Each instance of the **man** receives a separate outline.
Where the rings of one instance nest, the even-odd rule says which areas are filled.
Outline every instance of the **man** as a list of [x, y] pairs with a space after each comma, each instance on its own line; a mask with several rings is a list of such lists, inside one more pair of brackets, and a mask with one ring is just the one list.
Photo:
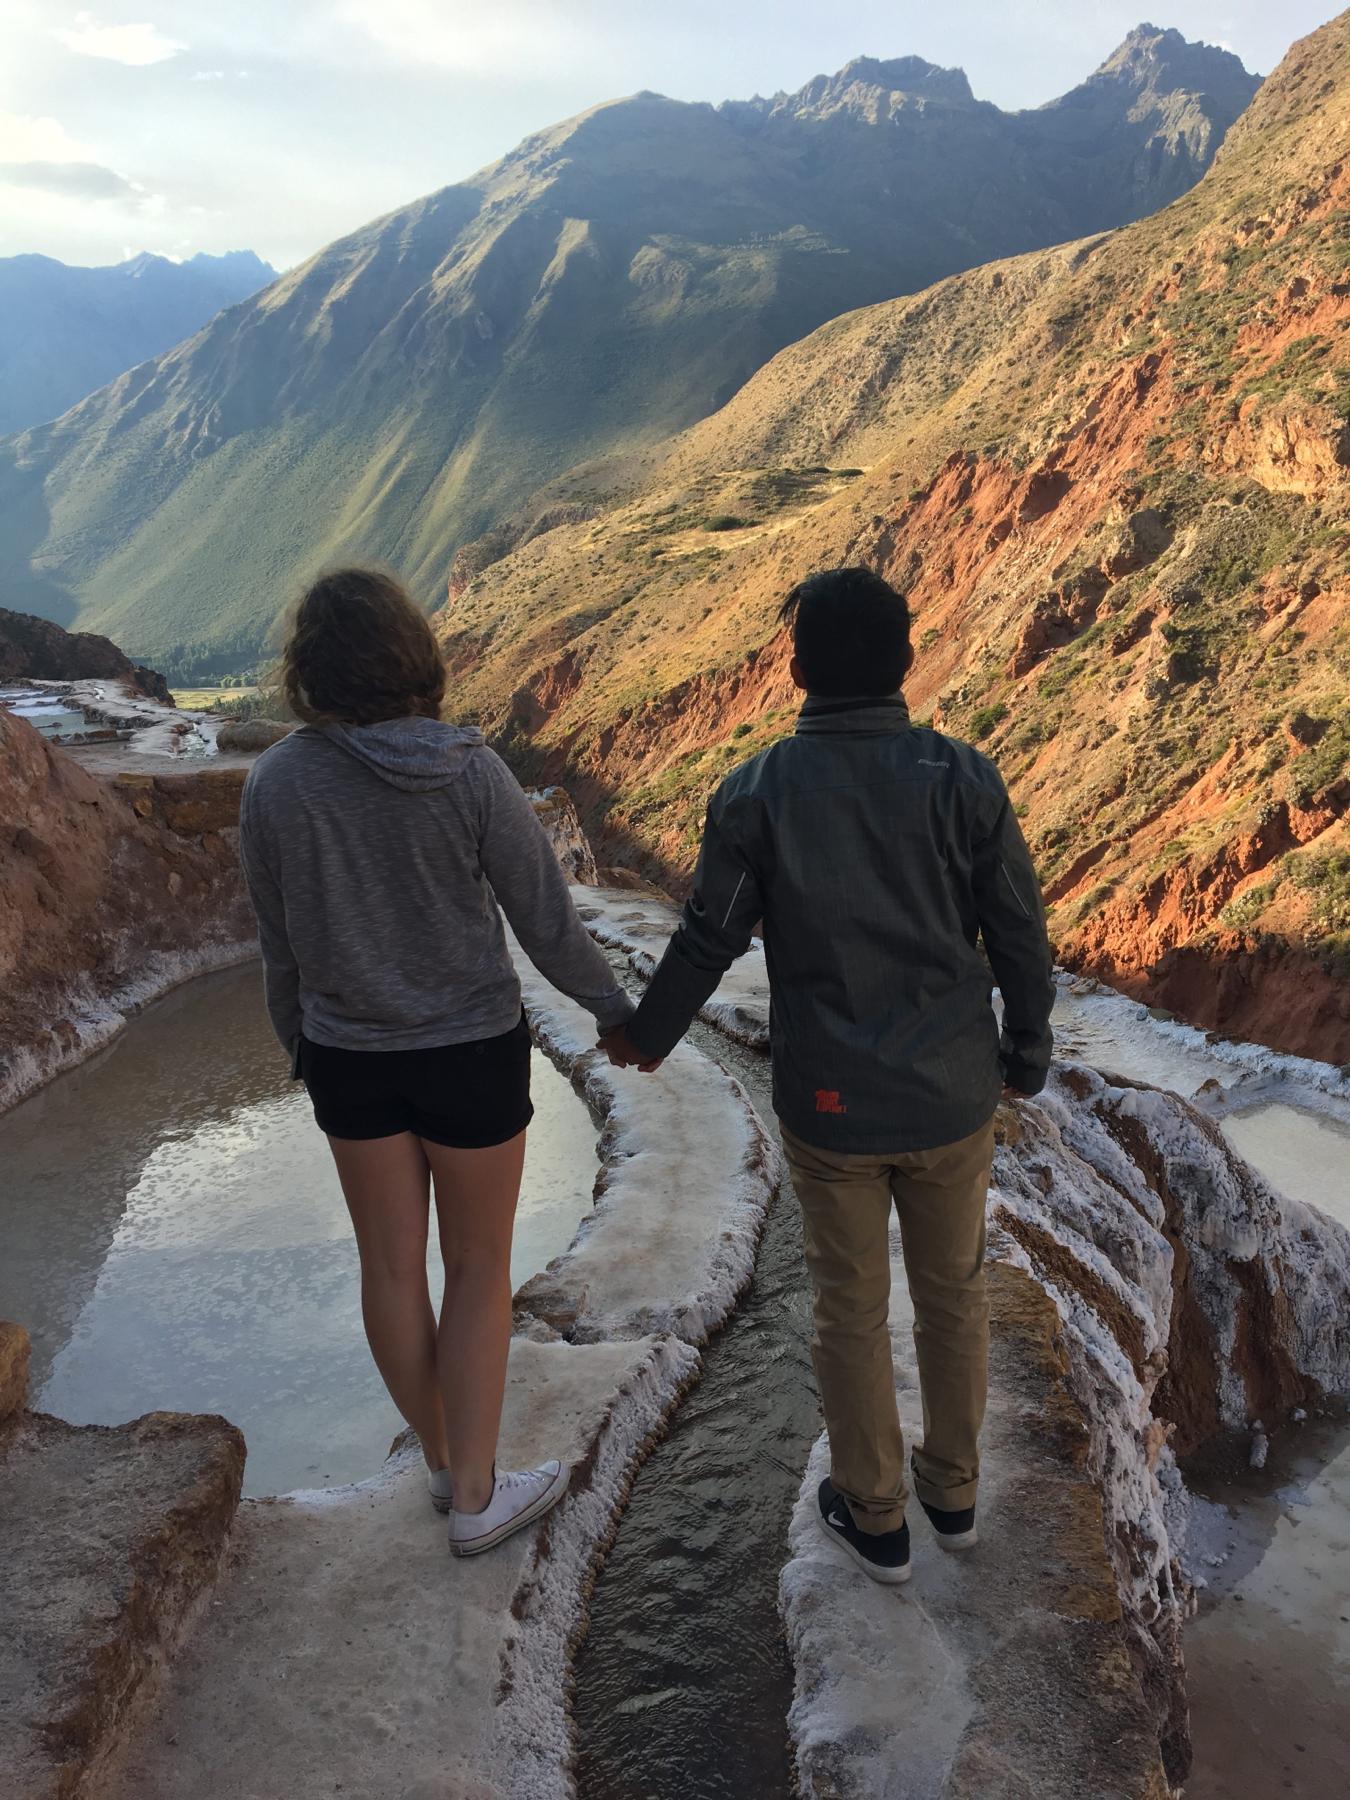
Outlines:
[[[911, 723], [900, 689], [912, 662], [906, 601], [874, 572], [854, 567], [814, 575], [791, 591], [781, 613], [793, 630], [792, 679], [807, 694], [794, 733], [731, 772], [711, 798], [692, 897], [634, 1018], [600, 1040], [614, 1062], [652, 1068], [674, 1047], [762, 919], [770, 986], [774, 1106], [802, 1215], [816, 1320], [813, 1355], [830, 1443], [831, 1473], [818, 1492], [821, 1526], [873, 1580], [894, 1584], [909, 1578], [906, 1475], [888, 1332], [890, 1205], [897, 1207], [914, 1313], [925, 1432], [911, 1460], [916, 1494], [945, 1549], [974, 1544], [979, 1435], [986, 1397], [985, 1207], [999, 1094], [1037, 1094], [1050, 1059], [1051, 959], [1036, 875], [1001, 778], [991, 762], [967, 744]], [[1003, 996], [1002, 1036], [991, 1006], [990, 964]]]

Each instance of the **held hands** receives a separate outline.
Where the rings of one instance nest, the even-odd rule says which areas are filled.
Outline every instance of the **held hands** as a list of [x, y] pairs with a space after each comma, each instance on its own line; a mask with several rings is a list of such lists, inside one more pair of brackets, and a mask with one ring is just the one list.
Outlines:
[[597, 1047], [606, 1053], [611, 1064], [616, 1067], [637, 1066], [642, 1073], [652, 1073], [661, 1066], [662, 1058], [648, 1059], [633, 1043], [624, 1024], [600, 1034], [597, 1041]]

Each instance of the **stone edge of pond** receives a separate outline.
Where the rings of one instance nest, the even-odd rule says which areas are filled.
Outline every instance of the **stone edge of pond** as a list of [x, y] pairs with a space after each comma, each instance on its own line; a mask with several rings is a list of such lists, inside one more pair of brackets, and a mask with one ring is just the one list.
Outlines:
[[[816, 1485], [830, 1467], [825, 1434], [815, 1444], [790, 1527], [790, 1555], [780, 1577], [780, 1604], [794, 1667], [794, 1696], [788, 1719], [802, 1796], [905, 1792], [920, 1800], [981, 1800], [991, 1792], [1034, 1793], [1043, 1800], [1074, 1800], [1088, 1792], [1162, 1800], [1168, 1793], [1154, 1721], [1130, 1662], [1114, 1572], [1104, 1550], [1102, 1496], [1089, 1460], [1089, 1427], [1067, 1384], [1069, 1365], [1057, 1310], [1035, 1278], [1007, 1262], [991, 1263], [990, 1409], [984, 1436], [980, 1544], [959, 1556], [941, 1551], [917, 1506], [912, 1507], [913, 1574], [899, 1590], [877, 1587], [841, 1559], [819, 1530]], [[907, 1427], [915, 1423], [918, 1387], [912, 1348], [897, 1325], [894, 1342]], [[893, 1278], [903, 1278], [897, 1240], [893, 1245]]]
[[[649, 980], [680, 915], [672, 901], [627, 890], [579, 885], [575, 891], [576, 906], [591, 935], [603, 946], [623, 953], [634, 972], [644, 981]], [[756, 941], [725, 975], [717, 991], [700, 1010], [700, 1017], [730, 1038], [755, 1049], [767, 1050], [769, 1039], [767, 977], [763, 947]]]
[[[718, 1097], [727, 1138], [739, 1145], [740, 1173], [699, 1195], [700, 1261], [690, 1262], [691, 1234], [673, 1239], [672, 1292], [664, 1308], [604, 1306], [605, 1335], [596, 1330], [594, 1272], [569, 1253], [552, 1264], [554, 1294], [565, 1292], [569, 1276], [584, 1283], [571, 1308], [583, 1326], [567, 1335], [532, 1305], [529, 1282], [518, 1295], [504, 1446], [508, 1454], [541, 1437], [553, 1405], [575, 1426], [573, 1482], [567, 1500], [538, 1528], [476, 1563], [453, 1564], [422, 1491], [421, 1457], [403, 1444], [371, 1479], [350, 1486], [241, 1503], [225, 1575], [160, 1700], [115, 1763], [110, 1795], [163, 1796], [228, 1754], [229, 1721], [246, 1700], [254, 1707], [301, 1705], [301, 1691], [277, 1685], [296, 1672], [293, 1648], [279, 1648], [270, 1685], [256, 1671], [268, 1658], [269, 1614], [283, 1645], [296, 1596], [286, 1584], [308, 1567], [307, 1604], [333, 1616], [313, 1635], [339, 1687], [343, 1665], [341, 1596], [327, 1591], [346, 1555], [369, 1555], [372, 1515], [389, 1518], [394, 1536], [426, 1556], [426, 1533], [435, 1547], [433, 1568], [463, 1582], [474, 1670], [490, 1672], [479, 1739], [476, 1715], [461, 1719], [442, 1747], [467, 1793], [569, 1796], [574, 1790], [570, 1684], [572, 1656], [585, 1630], [590, 1590], [635, 1474], [701, 1364], [697, 1345], [728, 1316], [752, 1272], [759, 1228], [778, 1181], [778, 1158], [739, 1083], [694, 1049], [669, 1060], [661, 1083], [615, 1071], [595, 1051], [591, 1018], [521, 966], [533, 1034], [602, 1121], [596, 1211], [634, 1231], [644, 1217], [661, 1223], [679, 1214], [683, 1196], [652, 1176], [687, 1164], [683, 1123]], [[334, 1777], [360, 1792], [363, 1750], [340, 1730], [330, 1747]], [[380, 1564], [377, 1547], [369, 1579], [374, 1592], [397, 1588], [400, 1567]], [[448, 1712], [467, 1690], [456, 1674], [445, 1693]], [[486, 1583], [497, 1599], [485, 1605], [474, 1582]], [[596, 1214], [590, 1214], [577, 1237], [594, 1236]], [[392, 1644], [410, 1620], [389, 1621]], [[411, 1607], [426, 1604], [424, 1577]]]
[[601, 1164], [593, 1211], [586, 1216], [567, 1251], [520, 1288], [515, 1298], [517, 1313], [574, 1342], [619, 1340], [669, 1332], [697, 1348], [726, 1320], [751, 1278], [764, 1215], [783, 1177], [781, 1157], [739, 1081], [691, 1045], [679, 1044], [655, 1074], [613, 1069], [596, 1045], [592, 1016], [551, 989], [523, 961], [519, 964], [527, 1015], [537, 1044], [566, 1073], [601, 1125]]
[[0, 1657], [0, 1794], [28, 1800], [101, 1791], [102, 1773], [150, 1706], [158, 1682], [198, 1620], [219, 1574], [240, 1495], [246, 1448], [240, 1431], [220, 1417], [158, 1412], [121, 1426], [77, 1425], [25, 1409], [28, 1339], [22, 1327], [0, 1321], [0, 1584], [8, 1627]]
[[245, 964], [259, 956], [256, 940], [224, 940], [194, 948], [150, 952], [141, 960], [134, 974], [108, 993], [100, 994], [88, 978], [76, 982], [63, 992], [53, 1009], [60, 1017], [35, 1033], [31, 1041], [10, 1050], [0, 1067], [0, 1117], [22, 1103], [58, 1077], [74, 1069], [112, 1044], [141, 1011], [195, 978]]

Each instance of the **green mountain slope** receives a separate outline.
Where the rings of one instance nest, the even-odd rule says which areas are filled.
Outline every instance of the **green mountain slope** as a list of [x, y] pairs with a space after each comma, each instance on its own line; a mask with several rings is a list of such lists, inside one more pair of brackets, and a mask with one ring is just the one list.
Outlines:
[[1084, 86], [1046, 108], [1010, 116], [972, 97], [964, 75], [914, 59], [860, 60], [794, 94], [712, 108], [639, 93], [537, 134], [470, 182], [443, 190], [345, 238], [159, 360], [133, 371], [53, 424], [0, 445], [0, 592], [10, 604], [105, 632], [177, 677], [251, 660], [294, 584], [325, 558], [354, 553], [392, 560], [431, 602], [457, 550], [562, 469], [584, 459], [634, 452], [712, 412], [776, 351], [842, 311], [916, 288], [954, 270], [1133, 219], [1187, 189], [1258, 85], [1230, 54], [1142, 26]]

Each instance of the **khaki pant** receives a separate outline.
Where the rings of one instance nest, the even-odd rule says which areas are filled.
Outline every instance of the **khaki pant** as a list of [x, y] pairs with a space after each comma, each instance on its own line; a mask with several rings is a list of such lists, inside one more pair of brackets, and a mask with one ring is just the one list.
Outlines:
[[907, 1489], [888, 1323], [890, 1280], [888, 1229], [892, 1201], [898, 1211], [905, 1267], [915, 1314], [914, 1334], [922, 1395], [924, 1442], [913, 1454], [914, 1484], [921, 1500], [947, 1511], [974, 1505], [978, 1479], [978, 1438], [987, 1398], [988, 1307], [984, 1274], [986, 1200], [994, 1140], [992, 1119], [969, 1137], [936, 1149], [883, 1156], [832, 1153], [807, 1145], [784, 1128], [782, 1138], [804, 1219], [805, 1250], [814, 1293], [813, 1358], [830, 1442], [832, 1483], [845, 1496], [858, 1528], [873, 1534], [897, 1529], [903, 1520]]

